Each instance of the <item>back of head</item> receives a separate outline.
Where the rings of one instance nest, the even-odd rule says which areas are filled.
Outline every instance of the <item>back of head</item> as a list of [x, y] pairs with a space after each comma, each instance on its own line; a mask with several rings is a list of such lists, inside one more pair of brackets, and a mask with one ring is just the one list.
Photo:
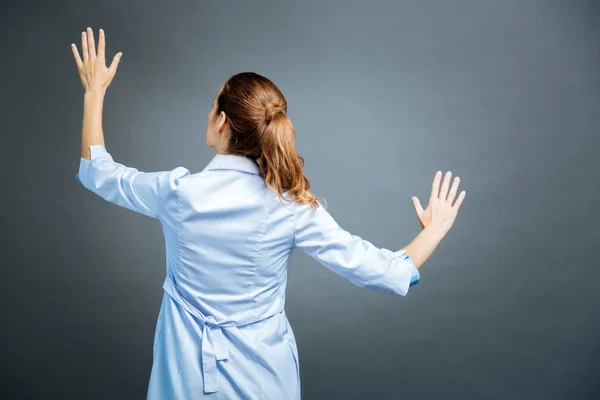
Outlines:
[[243, 155], [256, 161], [267, 186], [282, 198], [285, 191], [299, 204], [310, 204], [316, 209], [319, 205], [316, 197], [309, 192], [310, 183], [303, 172], [304, 158], [296, 153], [294, 126], [287, 115], [287, 102], [282, 92], [270, 79], [253, 72], [243, 72], [234, 75], [227, 80], [217, 98], [217, 115], [222, 111], [228, 116], [231, 132], [231, 136], [228, 148], [230, 154]]

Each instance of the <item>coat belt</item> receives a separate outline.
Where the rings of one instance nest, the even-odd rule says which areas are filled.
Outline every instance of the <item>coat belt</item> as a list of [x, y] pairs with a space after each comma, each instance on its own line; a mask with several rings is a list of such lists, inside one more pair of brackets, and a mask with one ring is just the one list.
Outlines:
[[201, 355], [204, 390], [205, 393], [209, 393], [218, 392], [218, 376], [217, 361], [228, 360], [229, 354], [226, 339], [222, 330], [223, 328], [243, 326], [260, 321], [283, 311], [283, 301], [275, 311], [269, 312], [254, 319], [239, 321], [234, 317], [229, 317], [224, 320], [218, 321], [212, 316], [206, 316], [199, 310], [184, 299], [177, 288], [176, 284], [168, 274], [162, 287], [166, 293], [180, 306], [203, 324], [202, 333], [202, 346]]

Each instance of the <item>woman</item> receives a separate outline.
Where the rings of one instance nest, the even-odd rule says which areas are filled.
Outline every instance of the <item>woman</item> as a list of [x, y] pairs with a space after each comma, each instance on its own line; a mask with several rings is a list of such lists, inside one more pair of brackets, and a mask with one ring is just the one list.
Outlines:
[[168, 171], [147, 173], [116, 163], [105, 148], [101, 123], [104, 95], [116, 72], [122, 53], [116, 55], [108, 69], [105, 64], [105, 35], [100, 29], [97, 55], [92, 29], [82, 32], [82, 60], [74, 43], [72, 49], [85, 92], [81, 155], [78, 178], [83, 186], [108, 201], [159, 220], [165, 234], [167, 273], [163, 286], [164, 294], [155, 332], [152, 368], [147, 399], [197, 399], [207, 397], [223, 399], [299, 399], [301, 394], [297, 344], [284, 310], [288, 259], [293, 249], [299, 248], [333, 271], [360, 286], [404, 296], [420, 278], [419, 270], [451, 227], [466, 193], [462, 191], [453, 206], [459, 181], [456, 177], [448, 195], [451, 173], [447, 173], [439, 193], [441, 171], [436, 172], [428, 208], [423, 210], [418, 199], [412, 200], [423, 231], [408, 245], [395, 252], [380, 248], [342, 229], [309, 191], [310, 185], [302, 170], [303, 158], [296, 153], [294, 128], [287, 115], [287, 101], [275, 84], [263, 76], [248, 72], [234, 75], [219, 89], [208, 117], [206, 142], [218, 152], [202, 172], [192, 174], [182, 166]]

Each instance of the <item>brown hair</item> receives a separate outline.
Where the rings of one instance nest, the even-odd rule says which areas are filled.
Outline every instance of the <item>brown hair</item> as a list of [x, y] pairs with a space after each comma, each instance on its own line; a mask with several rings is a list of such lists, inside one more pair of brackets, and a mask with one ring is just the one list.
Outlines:
[[296, 152], [294, 127], [287, 114], [287, 101], [278, 87], [268, 78], [253, 72], [242, 72], [231, 76], [224, 85], [217, 99], [216, 116], [222, 111], [228, 116], [231, 132], [231, 136], [228, 146], [229, 154], [244, 155], [258, 163], [260, 172], [268, 187], [282, 198], [284, 191], [288, 191], [297, 203], [310, 204], [316, 209], [319, 205], [317, 198], [309, 192], [311, 184], [303, 172], [304, 158]]

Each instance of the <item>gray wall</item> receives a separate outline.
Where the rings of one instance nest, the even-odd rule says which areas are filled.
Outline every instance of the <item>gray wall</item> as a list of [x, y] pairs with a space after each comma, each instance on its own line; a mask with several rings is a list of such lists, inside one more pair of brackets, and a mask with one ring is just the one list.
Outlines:
[[426, 204], [435, 170], [452, 170], [468, 194], [453, 228], [422, 270], [422, 281], [404, 298], [357, 288], [298, 251], [290, 261], [287, 311], [299, 345], [303, 399], [585, 399], [600, 398], [599, 238], [600, 52], [600, 5], [592, 1], [279, 1], [95, 2], [87, 1], [2, 2], [0, 32], [2, 87], [0, 110], [3, 123], [1, 221], [2, 248], [0, 361], [2, 398], [144, 399], [151, 366], [151, 347], [162, 291], [165, 250], [160, 223], [101, 200], [77, 183], [83, 92], [69, 46], [86, 26], [106, 29], [109, 60], [119, 50], [125, 54], [105, 100], [104, 130], [107, 147], [117, 161], [146, 171], [170, 169], [182, 164], [194, 172], [202, 170], [215, 153], [205, 146], [206, 115], [219, 86], [236, 71], [255, 71], [270, 77], [285, 93], [297, 134], [297, 145], [315, 192], [329, 199], [329, 211], [344, 228], [382, 247], [397, 250], [409, 242], [420, 230], [409, 198], [415, 194]]

